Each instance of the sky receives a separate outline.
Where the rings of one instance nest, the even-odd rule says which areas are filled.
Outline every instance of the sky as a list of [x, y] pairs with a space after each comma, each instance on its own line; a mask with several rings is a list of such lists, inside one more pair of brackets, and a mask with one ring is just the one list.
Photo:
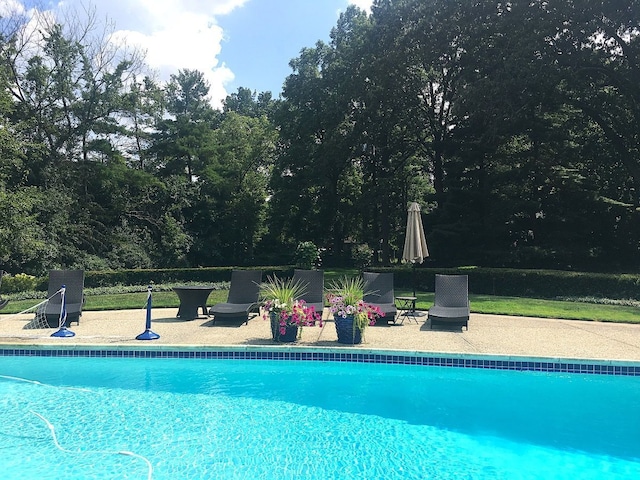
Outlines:
[[278, 98], [285, 78], [292, 72], [288, 61], [298, 56], [301, 49], [314, 46], [318, 40], [328, 42], [331, 29], [336, 25], [339, 15], [352, 3], [367, 12], [374, 0], [54, 0], [0, 0], [0, 15], [13, 9], [28, 12], [35, 8], [43, 12], [52, 12], [60, 18], [60, 8], [83, 12], [88, 6], [96, 9], [97, 19], [113, 21], [113, 40], [132, 46], [137, 46], [146, 51], [146, 62], [153, 70], [159, 80], [164, 81], [183, 68], [202, 71], [210, 85], [209, 95], [213, 106], [218, 107], [226, 96], [243, 86], [257, 92], [271, 91], [274, 98]]

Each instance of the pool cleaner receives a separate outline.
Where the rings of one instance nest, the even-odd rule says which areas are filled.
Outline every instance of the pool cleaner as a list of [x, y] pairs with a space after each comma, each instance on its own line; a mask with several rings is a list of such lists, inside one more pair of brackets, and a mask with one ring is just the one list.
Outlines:
[[62, 447], [58, 441], [54, 426], [43, 416], [33, 411], [29, 411], [41, 419], [46, 424], [50, 431], [55, 447], [59, 450], [65, 453], [76, 454], [96, 454], [119, 455], [129, 456], [143, 460], [146, 464], [148, 469], [147, 479], [152, 480], [153, 471], [153, 467], [150, 461], [141, 455], [128, 451], [105, 451], [99, 450], [93, 451], [89, 450], [81, 451], [72, 451]]

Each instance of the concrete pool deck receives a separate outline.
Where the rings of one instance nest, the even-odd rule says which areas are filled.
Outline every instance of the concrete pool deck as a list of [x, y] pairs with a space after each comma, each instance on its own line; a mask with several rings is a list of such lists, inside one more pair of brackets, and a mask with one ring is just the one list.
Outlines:
[[271, 340], [270, 323], [255, 315], [246, 324], [222, 320], [213, 325], [211, 318], [204, 317], [188, 321], [175, 318], [178, 308], [158, 309], [152, 311], [152, 331], [160, 335], [159, 340], [139, 341], [134, 338], [145, 330], [146, 313], [145, 309], [112, 311], [84, 311], [79, 325], [74, 324], [70, 328], [76, 335], [71, 338], [57, 338], [49, 336], [54, 330], [30, 330], [23, 327], [33, 318], [33, 314], [16, 315], [0, 314], [0, 345], [54, 345], [74, 348], [81, 346], [194, 347], [263, 346], [353, 348], [363, 352], [395, 350], [431, 353], [489, 355], [575, 359], [610, 360], [640, 362], [640, 325], [477, 314], [472, 314], [469, 323], [469, 330], [435, 328], [431, 330], [425, 316], [405, 319], [403, 323], [387, 326], [374, 326], [367, 329], [364, 343], [352, 347], [338, 344], [333, 320], [327, 320], [323, 327], [305, 327], [300, 341], [294, 344], [277, 343]]

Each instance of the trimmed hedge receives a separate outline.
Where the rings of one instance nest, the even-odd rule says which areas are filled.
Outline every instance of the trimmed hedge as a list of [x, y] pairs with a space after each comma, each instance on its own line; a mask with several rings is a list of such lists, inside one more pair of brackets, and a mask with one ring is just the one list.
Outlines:
[[410, 267], [396, 268], [375, 269], [378, 271], [394, 271], [395, 286], [405, 288], [413, 288], [414, 276], [417, 290], [434, 292], [435, 274], [463, 274], [469, 276], [469, 293], [503, 296], [542, 298], [573, 297], [589, 297], [619, 299], [633, 299], [640, 300], [640, 274], [607, 274], [549, 270], [488, 268], [472, 267], [443, 269], [415, 267], [415, 273]]
[[[230, 281], [232, 270], [237, 269], [233, 267], [207, 267], [194, 269], [160, 269], [138, 270], [125, 270], [105, 272], [85, 272], [85, 286], [90, 288], [94, 287], [120, 285], [136, 285], [184, 282], [201, 282], [205, 284]], [[292, 267], [262, 266], [254, 268], [263, 271], [263, 280], [270, 274], [285, 275], [292, 271]], [[44, 289], [48, 288], [45, 283]]]
[[[200, 282], [207, 284], [230, 281], [232, 271], [235, 267], [208, 267], [193, 269], [135, 269], [112, 271], [85, 271], [85, 287], [90, 288], [124, 285], [140, 285], [187, 282]], [[23, 279], [18, 274], [14, 277], [7, 276], [3, 278], [1, 292], [6, 293], [14, 293], [26, 290]], [[282, 266], [255, 267], [263, 271], [263, 280], [269, 275], [276, 274], [280, 276], [292, 275], [293, 267]], [[31, 289], [45, 292], [48, 288], [48, 276], [33, 279]]]
[[[402, 266], [367, 270], [394, 273], [394, 283], [397, 288], [412, 289], [415, 281], [416, 290], [434, 292], [435, 274], [465, 274], [469, 276], [469, 288], [471, 293], [504, 296], [539, 298], [578, 297], [587, 297], [640, 300], [640, 274], [609, 274], [545, 270], [509, 269], [470, 267], [452, 268], [430, 268]], [[104, 271], [86, 271], [85, 276], [85, 286], [89, 288], [123, 285], [138, 285], [189, 282], [201, 282], [207, 284], [229, 281], [233, 267], [208, 267], [193, 269], [163, 269]], [[6, 276], [2, 280], [1, 293], [14, 293], [27, 289], [26, 284], [32, 284], [35, 290], [47, 290], [48, 277], [27, 279], [17, 275], [13, 277]], [[263, 279], [275, 274], [280, 277], [292, 276], [294, 266], [262, 266]]]

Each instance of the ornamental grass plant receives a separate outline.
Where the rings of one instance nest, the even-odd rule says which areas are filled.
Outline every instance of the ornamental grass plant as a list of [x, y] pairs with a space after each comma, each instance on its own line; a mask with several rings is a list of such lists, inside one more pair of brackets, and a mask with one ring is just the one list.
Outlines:
[[349, 317], [354, 317], [354, 328], [358, 328], [363, 334], [367, 326], [375, 324], [377, 319], [385, 315], [380, 308], [364, 301], [364, 280], [360, 277], [352, 277], [344, 276], [331, 283], [327, 297], [329, 304], [330, 311], [334, 317], [346, 318]]
[[264, 312], [263, 319], [275, 319], [279, 327], [279, 331], [281, 335], [285, 334], [287, 327], [294, 326], [298, 327], [298, 335], [299, 337], [303, 326], [313, 326], [318, 322], [322, 327], [322, 319], [321, 314], [316, 312], [314, 307], [307, 305], [305, 301], [297, 299], [305, 293], [305, 286], [300, 282], [294, 282], [293, 279], [281, 279], [274, 275], [267, 278], [267, 281], [262, 284], [260, 290], [260, 295], [263, 303], [262, 306]]

